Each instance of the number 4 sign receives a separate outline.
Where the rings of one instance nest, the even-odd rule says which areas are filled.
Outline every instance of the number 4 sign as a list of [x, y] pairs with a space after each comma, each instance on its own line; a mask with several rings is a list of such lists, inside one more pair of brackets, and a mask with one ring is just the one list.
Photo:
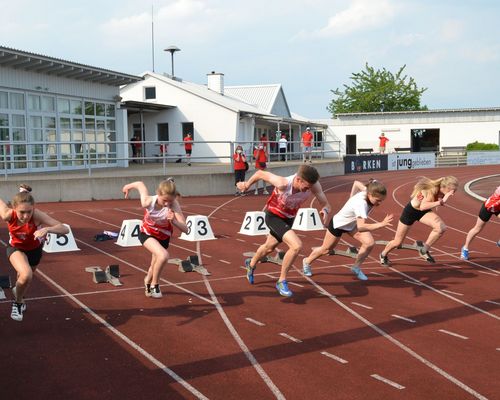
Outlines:
[[323, 230], [324, 228], [319, 214], [316, 208], [300, 208], [296, 216], [292, 228], [295, 230], [306, 231]]
[[216, 239], [213, 233], [207, 217], [202, 215], [191, 215], [186, 218], [186, 224], [188, 228], [188, 233], [181, 233], [180, 239], [188, 241], [197, 241], [212, 240]]
[[77, 246], [73, 235], [70, 226], [66, 224], [64, 224], [69, 230], [68, 234], [60, 234], [48, 233], [44, 245], [43, 250], [48, 253], [62, 252], [71, 251], [75, 251], [80, 250]]
[[141, 246], [139, 239], [140, 226], [142, 221], [138, 219], [134, 219], [130, 220], [125, 220], [122, 222], [122, 226], [120, 230], [116, 244], [123, 247]]

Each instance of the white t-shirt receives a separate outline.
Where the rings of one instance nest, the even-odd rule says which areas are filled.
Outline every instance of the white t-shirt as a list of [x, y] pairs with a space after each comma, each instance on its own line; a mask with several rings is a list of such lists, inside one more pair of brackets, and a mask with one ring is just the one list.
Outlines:
[[285, 138], [280, 138], [278, 142], [279, 142], [279, 146], [280, 150], [281, 148], [285, 148], [286, 150], [287, 146], [287, 139]]
[[353, 196], [349, 199], [338, 213], [334, 215], [333, 220], [333, 224], [334, 228], [339, 228], [347, 231], [351, 231], [356, 228], [357, 222], [357, 218], [361, 218], [366, 219], [368, 215], [372, 208], [368, 203], [366, 199], [366, 191], [361, 191]]

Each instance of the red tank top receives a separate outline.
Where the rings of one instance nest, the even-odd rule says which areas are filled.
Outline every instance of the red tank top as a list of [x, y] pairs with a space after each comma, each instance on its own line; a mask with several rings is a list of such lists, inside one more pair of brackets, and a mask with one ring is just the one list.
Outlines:
[[485, 208], [489, 211], [493, 213], [499, 212], [500, 210], [500, 185], [495, 191], [485, 202]]
[[33, 221], [33, 216], [27, 223], [20, 225], [18, 224], [19, 220], [15, 210], [12, 210], [12, 214], [11, 219], [8, 223], [9, 237], [9, 244], [13, 247], [23, 250], [27, 251], [37, 249], [41, 244], [41, 240], [34, 238], [34, 233], [38, 228]]
[[286, 189], [281, 194], [276, 187], [268, 200], [266, 206], [267, 210], [276, 215], [282, 218], [294, 218], [296, 215], [301, 205], [310, 195], [310, 191], [293, 193], [293, 181], [296, 175], [295, 174], [286, 178], [288, 181]]
[[153, 196], [153, 200], [150, 206], [146, 208], [142, 224], [140, 230], [150, 236], [152, 236], [160, 240], [165, 240], [171, 237], [172, 233], [173, 227], [170, 221], [166, 219], [167, 212], [171, 209], [167, 207], [164, 207], [158, 210], [154, 208], [157, 201], [157, 196]]

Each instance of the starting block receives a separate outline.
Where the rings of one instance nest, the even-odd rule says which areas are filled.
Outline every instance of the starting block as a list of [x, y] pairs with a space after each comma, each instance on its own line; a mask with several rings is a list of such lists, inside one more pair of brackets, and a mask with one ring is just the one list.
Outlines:
[[[406, 244], [404, 244], [404, 243], [397, 247], [399, 249], [405, 249], [416, 250], [418, 251], [424, 247], [424, 243], [422, 241], [418, 240], [412, 245]], [[380, 245], [386, 245], [390, 242], [381, 240], [379, 241], [375, 241], [375, 244]]]
[[265, 235], [269, 234], [269, 229], [265, 222], [265, 213], [261, 211], [256, 211], [254, 212], [247, 212], [241, 226], [239, 233], [241, 234], [253, 236], [261, 235]]
[[319, 214], [316, 208], [300, 208], [294, 220], [293, 224], [292, 229], [296, 230], [305, 231], [310, 231], [323, 230], [325, 229], [323, 225]]
[[208, 220], [207, 216], [199, 215], [191, 215], [186, 218], [186, 224], [188, 228], [188, 233], [182, 233], [179, 238], [183, 240], [190, 241], [197, 241], [212, 240], [216, 239], [214, 235], [211, 227]]
[[7, 298], [3, 289], [10, 289], [11, 287], [11, 283], [9, 274], [5, 276], [0, 276], [0, 300], [3, 300]]
[[356, 247], [352, 246], [348, 246], [346, 250], [340, 250], [334, 249], [330, 250], [328, 254], [331, 255], [337, 255], [349, 257], [355, 259], [358, 255], [358, 250]]
[[110, 283], [114, 286], [121, 286], [123, 285], [119, 279], [120, 278], [119, 265], [108, 265], [104, 271], [99, 266], [87, 267], [85, 269], [86, 272], [92, 273], [93, 277], [93, 281], [96, 283]]
[[199, 264], [199, 260], [197, 255], [189, 255], [186, 260], [182, 260], [178, 258], [170, 259], [167, 262], [171, 264], [178, 265], [178, 270], [181, 272], [194, 272], [207, 276], [212, 274], [203, 266]]
[[[271, 256], [265, 256], [258, 261], [263, 263], [266, 262], [273, 263], [278, 265], [282, 265], [283, 260], [285, 253], [284, 251], [276, 251], [275, 255]], [[242, 254], [244, 255], [242, 256], [249, 257], [253, 257], [255, 254], [255, 252], [246, 252]]]

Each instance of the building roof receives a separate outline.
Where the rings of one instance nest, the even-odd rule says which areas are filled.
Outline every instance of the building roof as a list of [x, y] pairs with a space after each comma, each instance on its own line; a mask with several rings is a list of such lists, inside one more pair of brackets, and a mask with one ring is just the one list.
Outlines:
[[[282, 91], [282, 86], [279, 84], [271, 84], [267, 85], [256, 85], [234, 86], [224, 86], [224, 93], [243, 100], [251, 104], [253, 104], [269, 113], [272, 113], [273, 107], [277, 98]], [[290, 115], [290, 113], [287, 104], [286, 107]]]
[[97, 83], [112, 86], [119, 86], [139, 81], [141, 77], [77, 63], [47, 56], [0, 46], [0, 67], [4, 67], [60, 77]]
[[408, 111], [384, 112], [370, 112], [348, 113], [339, 113], [334, 115], [334, 118], [341, 117], [346, 117], [369, 116], [381, 116], [398, 115], [421, 114], [451, 113], [477, 112], [496, 112], [500, 111], [500, 107], [491, 107], [489, 108], [474, 108], [452, 109], [438, 109], [430, 110]]

